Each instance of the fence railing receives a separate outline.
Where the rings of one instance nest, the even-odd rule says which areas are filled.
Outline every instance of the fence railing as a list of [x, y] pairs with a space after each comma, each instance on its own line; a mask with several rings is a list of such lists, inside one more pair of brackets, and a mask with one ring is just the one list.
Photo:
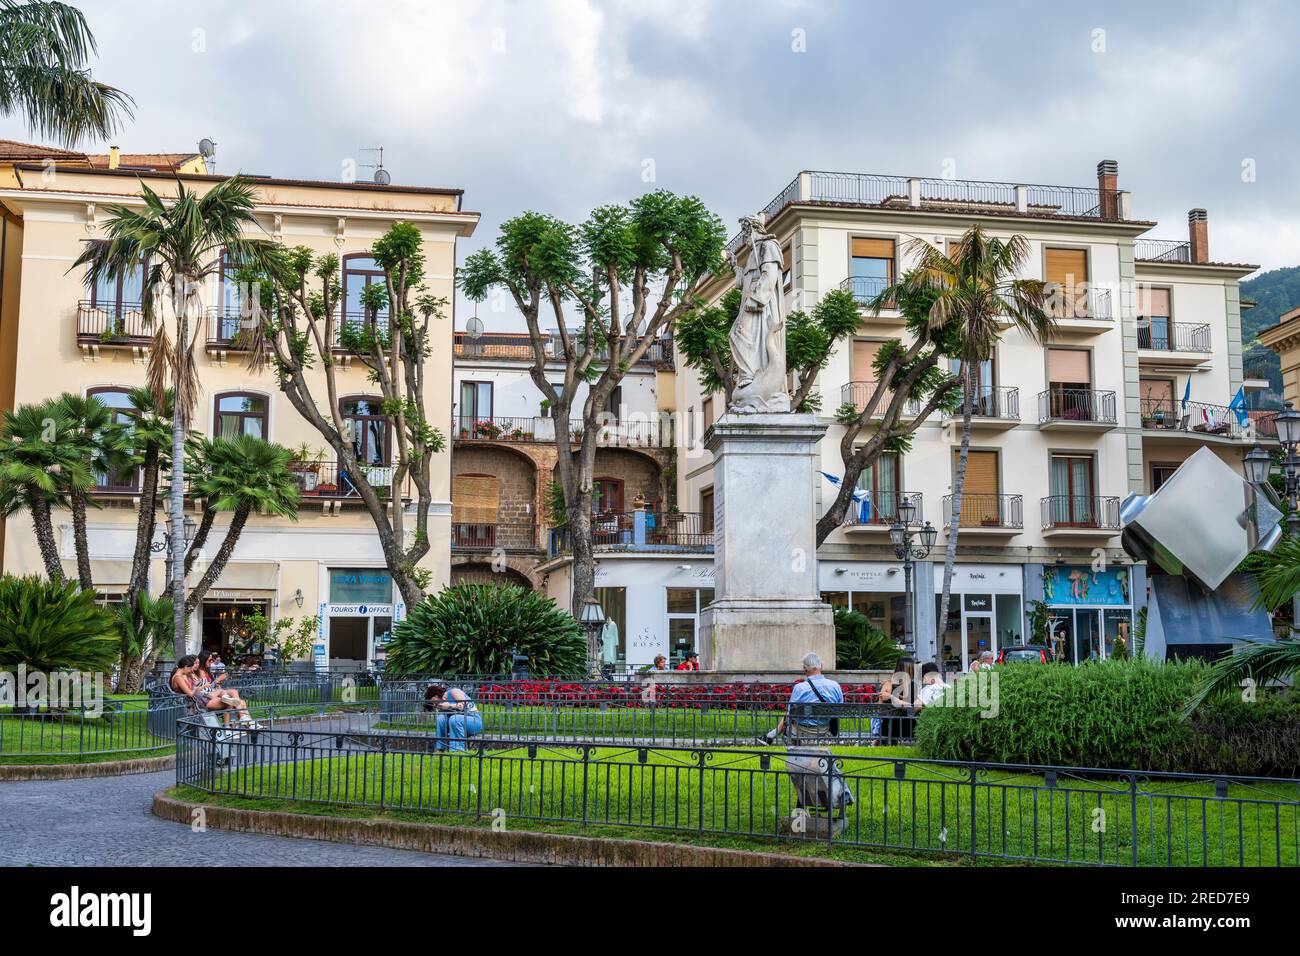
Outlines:
[[604, 747], [601, 742], [472, 737], [464, 742], [451, 719], [439, 730], [383, 726], [379, 711], [308, 725], [278, 719], [258, 731], [223, 732], [187, 718], [178, 725], [176, 783], [224, 797], [424, 814], [469, 822], [486, 819], [747, 838], [766, 838], [851, 847], [1063, 864], [1134, 866], [1295, 866], [1300, 860], [1300, 781], [1100, 769], [936, 761], [828, 751], [822, 739], [784, 748], [718, 748], [696, 743], [678, 746], [643, 742]]
[[[1021, 495], [988, 494], [984, 493], [970, 494], [964, 493], [961, 502], [960, 528], [995, 528], [1018, 529], [1023, 528], [1023, 499]], [[952, 494], [943, 497], [943, 520], [945, 528], [949, 526], [952, 518]]]
[[1277, 435], [1275, 420], [1277, 412], [1258, 410], [1248, 410], [1246, 424], [1242, 424], [1235, 411], [1229, 406], [1164, 398], [1142, 398], [1139, 404], [1142, 428], [1146, 430], [1182, 432], [1244, 440], [1275, 439]]
[[[591, 520], [593, 547], [602, 550], [712, 550], [714, 543], [713, 514], [686, 512], [662, 512], [657, 509], [653, 511], [607, 511], [593, 515]], [[566, 525], [550, 528], [548, 551], [551, 556], [572, 552], [570, 530]]]
[[[851, 405], [860, 414], [867, 406], [876, 392], [877, 385], [876, 381], [852, 381], [843, 385], [841, 391], [841, 404]], [[901, 417], [913, 418], [921, 412], [922, 406], [920, 400], [908, 398], [904, 403], [901, 413]], [[883, 417], [893, 397], [893, 391], [886, 391], [879, 399], [871, 417]]]
[[535, 522], [465, 523], [456, 521], [452, 526], [452, 550], [457, 551], [492, 551], [499, 549], [506, 551], [531, 551], [538, 550]]
[[1190, 242], [1186, 241], [1150, 239], [1134, 239], [1134, 255], [1136, 259], [1147, 261], [1182, 262], [1187, 263], [1191, 262], [1191, 253]]
[[[1020, 420], [1019, 388], [1011, 386], [977, 386], [973, 392], [972, 414], [976, 417], [1009, 421], [1016, 421]], [[955, 412], [949, 413], [949, 417], [956, 418], [961, 417], [960, 405]]]
[[910, 503], [915, 509], [915, 514], [912, 520], [917, 523], [923, 521], [923, 496], [920, 492], [892, 491], [873, 491], [865, 501], [852, 503], [846, 511], [844, 523], [846, 527], [873, 528], [888, 528], [899, 516], [899, 507], [905, 501]]
[[[872, 303], [891, 284], [891, 280], [885, 277], [851, 276], [839, 283], [839, 290], [851, 293], [856, 303], [861, 306], [866, 306]], [[881, 302], [881, 309], [893, 309], [897, 305], [892, 301], [886, 300]]]
[[1138, 338], [1138, 347], [1145, 349], [1207, 353], [1212, 351], [1211, 328], [1208, 324], [1186, 323], [1172, 323], [1163, 320], [1139, 317]]
[[1049, 282], [1049, 298], [1046, 311], [1058, 320], [1083, 319], [1109, 321], [1113, 319], [1112, 296], [1110, 289], [1099, 288], [1083, 283], [1069, 287], [1054, 286]]
[[1055, 386], [1039, 394], [1039, 423], [1053, 421], [1068, 421], [1106, 423], [1116, 423], [1115, 391], [1065, 388]]
[[[531, 337], [527, 334], [493, 333], [475, 337], [466, 332], [455, 332], [453, 340], [454, 356], [461, 358], [497, 358], [533, 361], [535, 357]], [[674, 356], [672, 339], [657, 339], [652, 341], [638, 361], [645, 364], [659, 364], [672, 363]], [[543, 338], [543, 355], [549, 360], [563, 360], [563, 342], [558, 335], [548, 335]], [[608, 349], [603, 347], [597, 351], [597, 360], [606, 361], [608, 356]]]
[[83, 341], [97, 341], [103, 344], [120, 344], [143, 345], [152, 342], [157, 327], [148, 327], [144, 320], [142, 303], [136, 302], [110, 302], [94, 304], [90, 299], [78, 302], [77, 319], [77, 337]]
[[1041, 499], [1042, 526], [1043, 530], [1072, 528], [1119, 531], [1120, 526], [1119, 508], [1120, 501], [1119, 497], [1071, 495], [1052, 495]]
[[[327, 460], [308, 461], [294, 460], [288, 468], [296, 477], [300, 490], [300, 505], [307, 505], [320, 500], [362, 502], [360, 493], [346, 468], [340, 468], [339, 462]], [[393, 465], [376, 465], [363, 467], [364, 476], [381, 498], [387, 499], [394, 493], [393, 485], [397, 471]], [[408, 474], [402, 489], [403, 497], [408, 499], [413, 494], [413, 483]]]

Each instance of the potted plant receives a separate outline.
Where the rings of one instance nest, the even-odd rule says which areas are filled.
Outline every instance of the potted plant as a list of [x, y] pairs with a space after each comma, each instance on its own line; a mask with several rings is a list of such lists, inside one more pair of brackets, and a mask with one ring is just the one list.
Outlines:
[[543, 398], [540, 402], [540, 417], [547, 418], [549, 415], [551, 403], [549, 399]]

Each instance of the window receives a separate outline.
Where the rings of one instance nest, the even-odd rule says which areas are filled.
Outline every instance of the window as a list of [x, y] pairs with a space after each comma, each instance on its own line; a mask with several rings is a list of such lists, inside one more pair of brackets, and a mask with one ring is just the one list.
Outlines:
[[[130, 395], [127, 390], [111, 386], [87, 389], [87, 397], [93, 397], [112, 411], [114, 423], [130, 426], [134, 423], [133, 406], [130, 401]], [[139, 482], [139, 470], [129, 466], [118, 472], [95, 472], [96, 489], [105, 492], [132, 492], [138, 490]]]
[[706, 432], [714, 423], [713, 406], [713, 400], [712, 397], [702, 400], [702, 410], [703, 428]]
[[[385, 273], [372, 256], [367, 254], [345, 256], [343, 263], [343, 282], [342, 295], [344, 313], [360, 317], [364, 315], [363, 295], [366, 288], [374, 283], [385, 287]], [[386, 318], [387, 308], [378, 313]]]
[[453, 548], [493, 548], [496, 544], [495, 534], [499, 511], [500, 483], [497, 477], [489, 475], [466, 474], [454, 476], [452, 482], [452, 498]]
[[[897, 517], [900, 494], [900, 460], [897, 454], [884, 453], [869, 467], [862, 470], [856, 486], [870, 495], [869, 500], [866, 504], [867, 524], [889, 524]], [[859, 516], [863, 513], [859, 507], [854, 516]]]
[[386, 466], [390, 464], [390, 450], [389, 445], [390, 429], [387, 417], [381, 413], [381, 399], [367, 397], [347, 398], [340, 403], [345, 424], [346, 438], [352, 442], [354, 454], [361, 465]]
[[1050, 310], [1056, 317], [1071, 318], [1085, 318], [1089, 316], [1087, 299], [1088, 267], [1086, 250], [1046, 248], [1045, 253], [1045, 281], [1050, 286], [1049, 293], [1055, 293], [1056, 302]]
[[792, 263], [792, 247], [793, 239], [782, 246], [782, 285], [783, 289], [787, 290], [791, 289], [793, 276]]
[[598, 514], [605, 513], [623, 513], [624, 498], [623, 494], [624, 482], [620, 479], [610, 477], [596, 478], [593, 483], [593, 512]]
[[609, 416], [609, 421], [616, 425], [621, 419], [622, 397], [621, 386], [615, 386], [608, 397], [605, 404], [604, 411]]
[[467, 437], [481, 437], [478, 433], [477, 424], [486, 422], [490, 424], [493, 416], [494, 392], [492, 382], [463, 381], [460, 386], [459, 422], [458, 427], [460, 431], [468, 433]]
[[1170, 379], [1155, 379], [1141, 378], [1140, 383], [1140, 411], [1143, 428], [1171, 428], [1178, 426], [1178, 408], [1175, 402], [1174, 381]]
[[694, 413], [694, 406], [689, 406], [687, 414], [687, 441], [688, 447], [692, 447], [696, 446], [697, 436], [696, 421]]
[[255, 393], [239, 392], [216, 395], [214, 433], [217, 437], [231, 439], [243, 435], [265, 439], [268, 435], [268, 401], [266, 397]]
[[688, 651], [697, 650], [697, 635], [699, 612], [714, 600], [714, 591], [710, 588], [671, 588], [666, 588], [666, 611], [667, 615], [668, 651], [671, 664], [675, 665], [684, 660]]
[[[977, 416], [998, 417], [999, 412], [996, 389], [994, 359], [990, 357], [979, 362], [975, 374], [973, 383], [973, 414]], [[953, 375], [957, 376], [961, 374], [961, 360], [955, 359], [950, 362], [950, 369]]]
[[1053, 454], [1050, 459], [1049, 486], [1049, 515], [1052, 526], [1094, 527], [1098, 524], [1095, 512], [1093, 458], [1089, 456]]
[[[594, 597], [604, 612], [606, 621], [601, 634], [601, 655], [602, 663], [626, 662], [627, 628], [626, 624], [627, 612], [627, 589], [623, 587], [599, 587], [594, 589]], [[616, 660], [610, 660], [611, 649]], [[612, 649], [606, 645], [613, 643]]]
[[1047, 350], [1047, 365], [1050, 399], [1050, 417], [1056, 419], [1095, 420], [1091, 382], [1090, 354], [1087, 350], [1052, 348]]
[[1150, 493], [1155, 493], [1173, 474], [1180, 465], [1174, 464], [1167, 464], [1153, 463], [1151, 467], [1151, 474]]
[[1138, 292], [1138, 344], [1140, 348], [1162, 349], [1167, 350], [1173, 347], [1171, 339], [1171, 289], [1140, 286]]
[[228, 251], [223, 249], [220, 274], [219, 305], [218, 312], [214, 319], [216, 326], [212, 331], [214, 339], [227, 342], [234, 340], [241, 330], [243, 320], [252, 317], [253, 313], [252, 303], [244, 305], [242, 293], [249, 290], [242, 288], [238, 273], [242, 266]]
[[140, 312], [143, 299], [146, 262], [142, 261], [140, 264], [116, 276], [102, 276], [92, 289], [92, 307], [119, 317], [124, 313]]
[[711, 535], [714, 531], [715, 520], [714, 505], [714, 492], [712, 487], [700, 491], [701, 533]]
[[[992, 450], [972, 450], [968, 451], [966, 472], [964, 481], [960, 523], [964, 527], [1000, 527], [1004, 524], [1001, 505], [1000, 486], [999, 452]], [[959, 462], [961, 449], [953, 449], [953, 470], [954, 478]]]
[[853, 295], [860, 301], [868, 300], [878, 295], [893, 282], [895, 274], [895, 242], [891, 239], [853, 238], [851, 242], [851, 257], [850, 272]]

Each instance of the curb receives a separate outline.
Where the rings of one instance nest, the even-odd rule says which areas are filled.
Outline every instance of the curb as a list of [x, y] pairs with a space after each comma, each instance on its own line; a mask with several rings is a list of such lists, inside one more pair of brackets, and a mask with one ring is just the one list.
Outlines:
[[75, 779], [137, 774], [157, 772], [174, 768], [176, 757], [174, 753], [157, 757], [133, 759], [125, 761], [114, 761], [62, 764], [0, 764], [0, 782]]
[[831, 860], [718, 848], [525, 831], [503, 831], [401, 821], [349, 819], [275, 811], [250, 810], [191, 803], [159, 790], [153, 797], [152, 812], [163, 820], [190, 825], [193, 811], [202, 806], [208, 826], [231, 831], [264, 834], [480, 859], [559, 866], [694, 867], [849, 867], [868, 865]]

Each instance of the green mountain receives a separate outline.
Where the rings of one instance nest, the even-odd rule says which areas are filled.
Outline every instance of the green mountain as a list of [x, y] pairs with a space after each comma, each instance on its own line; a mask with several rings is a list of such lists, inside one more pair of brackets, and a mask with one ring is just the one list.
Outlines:
[[1267, 378], [1278, 397], [1282, 394], [1282, 386], [1279, 355], [1258, 343], [1257, 336], [1261, 330], [1277, 323], [1282, 313], [1300, 305], [1300, 266], [1275, 269], [1240, 284], [1241, 298], [1256, 300], [1257, 306], [1242, 312], [1242, 330], [1244, 370], [1247, 377]]

